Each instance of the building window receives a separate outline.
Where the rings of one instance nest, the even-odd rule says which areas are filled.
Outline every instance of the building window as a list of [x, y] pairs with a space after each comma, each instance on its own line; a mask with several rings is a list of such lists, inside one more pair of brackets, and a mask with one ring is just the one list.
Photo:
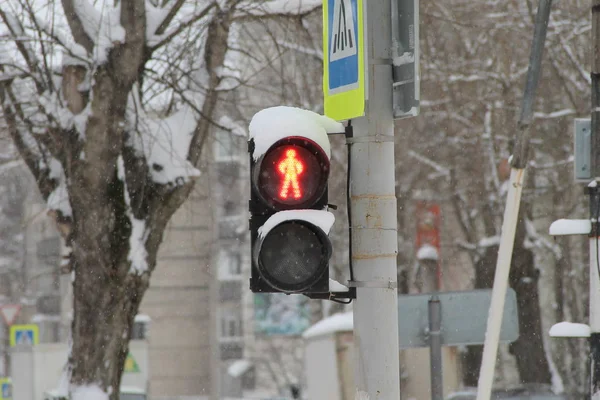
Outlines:
[[247, 232], [247, 219], [245, 222], [242, 215], [235, 215], [225, 216], [219, 219], [219, 239], [225, 240], [230, 239], [238, 239]]
[[218, 264], [219, 274], [222, 279], [241, 278], [242, 268], [242, 258], [240, 252], [236, 250], [228, 249], [220, 249], [219, 253], [219, 257]]
[[221, 302], [241, 302], [242, 298], [242, 289], [241, 280], [224, 280], [220, 282], [220, 286], [219, 288], [220, 294], [219, 298]]
[[140, 322], [135, 322], [133, 325], [131, 335], [131, 340], [142, 340], [146, 339], [146, 323]]
[[240, 338], [243, 336], [242, 327], [242, 322], [240, 317], [231, 313], [225, 313], [221, 317], [221, 338]]

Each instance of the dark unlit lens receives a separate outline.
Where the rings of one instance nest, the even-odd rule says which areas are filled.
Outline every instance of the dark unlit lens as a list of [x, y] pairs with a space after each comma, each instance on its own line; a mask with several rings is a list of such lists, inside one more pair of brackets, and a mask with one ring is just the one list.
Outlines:
[[266, 272], [275, 280], [287, 285], [297, 285], [312, 280], [322, 267], [325, 256], [324, 247], [316, 233], [304, 224], [291, 222], [281, 224], [270, 231], [261, 246], [260, 261]]

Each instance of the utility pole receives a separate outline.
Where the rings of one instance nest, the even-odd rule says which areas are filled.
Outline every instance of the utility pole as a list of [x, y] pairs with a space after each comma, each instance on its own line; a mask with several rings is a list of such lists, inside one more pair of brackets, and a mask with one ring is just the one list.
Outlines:
[[591, 77], [591, 109], [592, 177], [595, 178], [586, 190], [590, 197], [590, 211], [592, 226], [590, 237], [590, 312], [589, 322], [591, 332], [589, 340], [590, 350], [590, 397], [594, 400], [600, 400], [600, 311], [599, 307], [600, 301], [600, 262], [598, 258], [598, 238], [600, 234], [599, 219], [600, 215], [600, 190], [598, 186], [600, 167], [600, 0], [592, 0], [592, 54]]
[[354, 137], [348, 139], [351, 144], [351, 197], [352, 261], [355, 280], [349, 284], [357, 288], [354, 310], [354, 340], [356, 348], [356, 400], [400, 400], [400, 389], [397, 280], [397, 218], [395, 188], [394, 131], [392, 108], [392, 71], [391, 58], [392, 36], [390, 15], [392, 6], [390, 0], [365, 0], [365, 50], [369, 54], [365, 58], [370, 61], [367, 67], [368, 99], [364, 117], [353, 120]]

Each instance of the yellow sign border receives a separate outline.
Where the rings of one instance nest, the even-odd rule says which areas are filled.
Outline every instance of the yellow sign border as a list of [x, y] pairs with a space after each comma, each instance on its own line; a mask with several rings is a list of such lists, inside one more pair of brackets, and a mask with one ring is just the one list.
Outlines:
[[16, 346], [16, 335], [17, 331], [28, 330], [33, 331], [33, 345], [37, 345], [39, 342], [39, 329], [38, 325], [34, 324], [27, 324], [23, 325], [10, 325], [10, 346], [12, 347]]
[[323, 0], [323, 82], [324, 104], [324, 113], [325, 115], [338, 121], [342, 121], [363, 116], [365, 112], [365, 68], [364, 29], [364, 15], [363, 0], [357, 0], [358, 44], [358, 88], [353, 89], [340, 93], [329, 95], [329, 77], [328, 64], [329, 50], [328, 7], [328, 0]]

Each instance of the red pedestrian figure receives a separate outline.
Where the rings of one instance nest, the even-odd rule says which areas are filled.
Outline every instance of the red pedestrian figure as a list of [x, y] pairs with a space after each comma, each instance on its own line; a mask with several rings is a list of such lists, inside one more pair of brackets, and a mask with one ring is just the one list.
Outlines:
[[280, 161], [277, 167], [279, 172], [283, 175], [284, 179], [280, 192], [280, 198], [287, 199], [289, 195], [290, 185], [292, 190], [294, 199], [300, 199], [302, 196], [301, 190], [299, 184], [298, 177], [303, 171], [304, 167], [301, 160], [297, 159], [297, 154], [295, 149], [289, 149], [285, 152], [286, 158]]

